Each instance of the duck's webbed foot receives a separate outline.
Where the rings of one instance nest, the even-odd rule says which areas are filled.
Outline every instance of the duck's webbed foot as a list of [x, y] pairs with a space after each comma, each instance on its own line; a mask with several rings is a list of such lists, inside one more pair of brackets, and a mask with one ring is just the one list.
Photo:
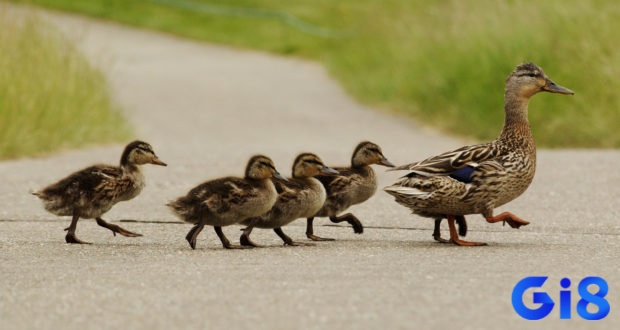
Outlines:
[[230, 243], [230, 242], [224, 234], [222, 230], [222, 227], [218, 226], [214, 226], [214, 229], [220, 240], [224, 248], [229, 249], [244, 249], [251, 248], [250, 246], [236, 245]]
[[495, 216], [493, 216], [485, 217], [487, 221], [487, 222], [492, 223], [503, 221], [505, 223], [503, 224], [508, 223], [512, 228], [516, 228], [517, 229], [522, 226], [528, 225], [530, 223], [529, 222], [509, 212], [504, 212], [500, 214]]
[[200, 223], [198, 223], [192, 227], [185, 237], [189, 244], [192, 249], [195, 249], [197, 237], [204, 227], [204, 225]]
[[116, 233], [120, 234], [127, 237], [139, 237], [144, 235], [136, 233], [127, 230], [117, 225], [111, 224], [107, 222], [100, 218], [96, 218], [96, 220], [97, 224], [101, 226], [111, 230], [114, 236], [116, 236]]
[[313, 217], [309, 218], [307, 218], [307, 225], [306, 234], [307, 238], [308, 238], [314, 241], [333, 241], [336, 239], [330, 238], [324, 238], [317, 236], [313, 234]]
[[276, 234], [284, 241], [284, 245], [293, 246], [312, 246], [315, 244], [309, 243], [297, 242], [292, 239], [282, 231], [281, 227], [279, 227], [273, 229]]
[[339, 223], [343, 221], [345, 221], [349, 223], [352, 227], [354, 231], [354, 233], [359, 234], [363, 233], [363, 226], [359, 219], [356, 217], [351, 213], [348, 213], [341, 216], [333, 216], [328, 218], [334, 223]]
[[486, 243], [482, 242], [475, 242], [460, 240], [456, 229], [454, 216], [450, 215], [447, 216], [450, 232], [450, 241], [455, 244], [457, 245], [464, 246], [483, 246], [487, 245]]

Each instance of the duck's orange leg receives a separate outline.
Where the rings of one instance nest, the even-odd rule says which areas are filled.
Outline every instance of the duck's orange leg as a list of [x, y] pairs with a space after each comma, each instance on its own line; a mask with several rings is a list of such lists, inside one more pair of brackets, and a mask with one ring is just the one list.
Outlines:
[[524, 226], [529, 224], [529, 222], [509, 212], [504, 212], [500, 214], [495, 216], [493, 216], [485, 217], [487, 221], [487, 222], [492, 223], [503, 221], [508, 223], [512, 228], [517, 228], [517, 230], [520, 226]]
[[455, 244], [457, 245], [464, 246], [483, 246], [488, 244], [481, 242], [475, 242], [460, 240], [456, 229], [455, 223], [455, 219], [453, 215], [447, 215], [448, 224], [449, 224], [450, 237], [450, 241]]

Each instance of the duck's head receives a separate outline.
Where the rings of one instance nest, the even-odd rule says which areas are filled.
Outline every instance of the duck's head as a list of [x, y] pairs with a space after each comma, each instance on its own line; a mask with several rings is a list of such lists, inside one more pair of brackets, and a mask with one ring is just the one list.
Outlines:
[[270, 158], [263, 155], [256, 155], [251, 157], [247, 164], [245, 172], [245, 177], [251, 179], [259, 180], [268, 179], [274, 177], [283, 180], [287, 181], [276, 169], [273, 162]]
[[542, 69], [533, 63], [528, 62], [518, 65], [512, 73], [508, 77], [506, 81], [506, 93], [511, 92], [528, 98], [539, 92], [543, 91], [562, 94], [573, 95], [574, 93], [572, 90], [556, 84], [544, 73]]
[[353, 153], [351, 163], [353, 167], [365, 166], [366, 165], [376, 164], [385, 166], [390, 167], [396, 166], [390, 162], [383, 154], [380, 147], [374, 143], [367, 141], [365, 141], [358, 144]]
[[151, 145], [145, 142], [137, 140], [132, 142], [127, 145], [121, 157], [121, 166], [134, 165], [153, 164], [163, 166], [167, 166], [167, 164], [158, 159]]
[[336, 174], [340, 173], [336, 170], [326, 166], [323, 162], [317, 155], [310, 153], [302, 153], [297, 156], [294, 161], [292, 169], [292, 174], [294, 178], [311, 177], [320, 174]]

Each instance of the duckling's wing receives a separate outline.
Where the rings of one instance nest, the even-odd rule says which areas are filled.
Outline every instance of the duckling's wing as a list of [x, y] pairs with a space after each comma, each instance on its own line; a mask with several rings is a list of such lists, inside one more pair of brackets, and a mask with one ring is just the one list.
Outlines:
[[278, 195], [278, 203], [287, 203], [299, 198], [300, 192], [307, 188], [307, 187], [293, 178], [286, 182], [281, 180], [277, 179], [272, 180], [276, 188]]
[[246, 181], [242, 179], [234, 177], [229, 177], [208, 182], [195, 188], [195, 194], [210, 211], [218, 213], [227, 211], [234, 207], [245, 204], [249, 199], [256, 198], [259, 193], [257, 189]]
[[485, 161], [494, 159], [501, 154], [501, 149], [493, 142], [464, 147], [425, 159], [425, 160], [393, 168], [392, 170], [409, 170], [421, 175], [432, 176], [437, 176], [450, 175], [456, 171], [468, 165], [475, 165]]
[[103, 191], [108, 190], [113, 184], [122, 174], [120, 168], [104, 165], [94, 165], [74, 173], [54, 184], [46, 188], [42, 192], [43, 196], [63, 195], [68, 196], [73, 196], [77, 198], [81, 195], [85, 195], [92, 199], [97, 197], [97, 193]]
[[315, 177], [322, 183], [325, 188], [326, 192], [328, 196], [334, 196], [346, 192], [356, 181], [355, 174], [351, 172], [349, 168], [337, 168], [340, 174], [336, 175], [320, 175]]

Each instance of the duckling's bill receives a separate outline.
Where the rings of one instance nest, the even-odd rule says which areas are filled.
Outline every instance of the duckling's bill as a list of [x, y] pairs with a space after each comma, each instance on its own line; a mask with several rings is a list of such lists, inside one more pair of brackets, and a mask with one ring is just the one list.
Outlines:
[[156, 157], [151, 160], [151, 164], [163, 166], [167, 166], [167, 164], [160, 160]]
[[276, 171], [273, 173], [273, 177], [284, 181], [289, 181], [289, 180], [280, 174], [280, 173]]
[[325, 166], [321, 169], [321, 173], [324, 174], [339, 174], [339, 171], [336, 170], [327, 166]]

